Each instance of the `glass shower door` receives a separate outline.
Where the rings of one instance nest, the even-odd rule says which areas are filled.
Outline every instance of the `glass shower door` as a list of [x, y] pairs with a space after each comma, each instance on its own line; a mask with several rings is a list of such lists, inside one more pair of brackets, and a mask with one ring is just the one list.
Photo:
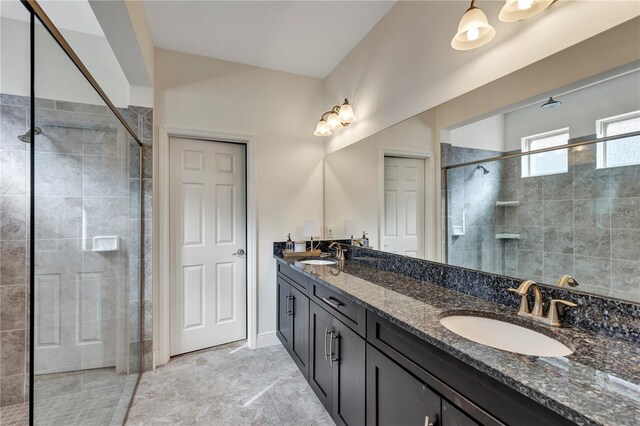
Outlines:
[[124, 422], [140, 369], [140, 146], [43, 25], [37, 24], [35, 30], [35, 86], [36, 100], [31, 191], [34, 231], [31, 236], [33, 305], [32, 344], [33, 403], [35, 424], [120, 424]]

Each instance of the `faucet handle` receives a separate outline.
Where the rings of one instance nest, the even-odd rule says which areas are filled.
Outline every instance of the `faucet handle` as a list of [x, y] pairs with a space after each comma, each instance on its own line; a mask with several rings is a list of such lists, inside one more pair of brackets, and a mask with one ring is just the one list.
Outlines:
[[559, 317], [559, 313], [558, 311], [557, 304], [563, 304], [567, 306], [574, 307], [578, 305], [572, 302], [560, 299], [553, 299], [550, 301], [549, 310], [547, 316], [547, 323], [552, 326], [560, 326], [561, 324]]
[[566, 305], [572, 307], [577, 307], [577, 304], [572, 302], [560, 299], [551, 299], [550, 303], [552, 307], [558, 303]]
[[528, 297], [526, 293], [524, 294], [518, 289], [512, 288], [508, 288], [508, 291], [518, 294], [521, 298], [520, 305], [518, 313], [518, 315], [523, 316], [529, 316], [530, 314], [530, 310], [529, 306]]

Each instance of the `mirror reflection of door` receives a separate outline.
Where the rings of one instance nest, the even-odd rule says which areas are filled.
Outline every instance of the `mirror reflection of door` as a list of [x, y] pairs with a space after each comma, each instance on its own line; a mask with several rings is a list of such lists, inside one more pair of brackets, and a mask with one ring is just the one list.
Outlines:
[[384, 156], [384, 185], [382, 250], [413, 257], [424, 258], [425, 236], [425, 159], [407, 158]]

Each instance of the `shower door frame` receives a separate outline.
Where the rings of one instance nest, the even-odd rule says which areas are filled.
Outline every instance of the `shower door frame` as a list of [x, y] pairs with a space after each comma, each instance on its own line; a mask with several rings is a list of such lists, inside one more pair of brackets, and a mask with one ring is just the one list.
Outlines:
[[[20, 0], [30, 15], [29, 29], [30, 45], [30, 126], [34, 128], [36, 123], [35, 62], [36, 58], [35, 27], [37, 19], [48, 32], [93, 88], [138, 145], [139, 153], [138, 170], [143, 171], [142, 142], [133, 129], [111, 101], [54, 24], [35, 0]], [[35, 245], [33, 241], [35, 234], [35, 131], [30, 131], [30, 179], [29, 188], [30, 192], [29, 237], [30, 242], [29, 249], [29, 301], [30, 307], [29, 316], [29, 423], [34, 424], [34, 401], [35, 333], [35, 261]], [[144, 221], [141, 220], [139, 240], [140, 239], [138, 258], [142, 259], [144, 251]], [[143, 336], [144, 316], [143, 309], [139, 309], [139, 326], [138, 335]], [[144, 287], [144, 268], [140, 268], [138, 284], [142, 295]], [[139, 189], [139, 211], [142, 212], [143, 205], [142, 196], [143, 192], [142, 183], [143, 179], [140, 179]], [[138, 355], [139, 375], [142, 371], [143, 351], [141, 349]], [[139, 376], [134, 391], [134, 395], [139, 382]]]

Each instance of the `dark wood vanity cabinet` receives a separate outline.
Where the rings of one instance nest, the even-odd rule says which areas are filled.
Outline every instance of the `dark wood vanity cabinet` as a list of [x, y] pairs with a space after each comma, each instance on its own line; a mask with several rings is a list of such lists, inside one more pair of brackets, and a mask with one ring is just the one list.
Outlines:
[[394, 426], [439, 424], [441, 408], [441, 399], [439, 395], [432, 391], [423, 383], [373, 347], [367, 343], [367, 389], [366, 393], [367, 413], [366, 419], [368, 425], [383, 426]]
[[367, 344], [367, 385], [366, 398], [367, 410], [366, 421], [367, 425], [382, 426], [411, 426], [415, 425], [436, 426], [478, 426], [476, 422], [457, 409], [417, 377], [413, 375], [369, 344]]
[[282, 277], [278, 277], [277, 282], [278, 293], [277, 316], [277, 330], [276, 334], [295, 362], [305, 377], [308, 376], [309, 354], [309, 299], [296, 285], [292, 284]]
[[314, 302], [310, 303], [310, 361], [308, 382], [322, 403], [338, 425], [363, 425], [365, 421], [365, 340]]
[[434, 426], [515, 425], [519, 426], [568, 425], [573, 423], [488, 375], [448, 354], [388, 320], [357, 304], [343, 294], [312, 280], [294, 269], [279, 262], [277, 282], [277, 335], [302, 372], [321, 402], [338, 425], [401, 425]]

